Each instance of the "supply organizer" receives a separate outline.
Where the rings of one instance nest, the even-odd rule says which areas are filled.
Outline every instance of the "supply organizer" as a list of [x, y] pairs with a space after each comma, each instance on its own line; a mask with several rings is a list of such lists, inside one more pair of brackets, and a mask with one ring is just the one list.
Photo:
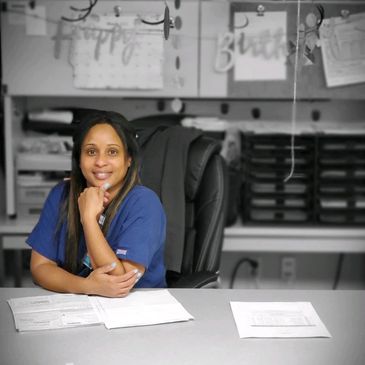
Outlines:
[[244, 224], [327, 225], [359, 226], [365, 224], [365, 140], [364, 135], [327, 135], [316, 133], [296, 136], [294, 146], [294, 172], [291, 178], [285, 181], [290, 172], [292, 160], [291, 153], [291, 136], [286, 134], [259, 134], [242, 132], [242, 183], [241, 216]]
[[318, 211], [317, 218], [320, 223], [331, 224], [354, 224], [363, 225], [365, 222], [365, 139], [363, 135], [360, 136], [319, 136], [317, 140], [318, 150], [318, 156], [317, 160], [318, 172], [316, 187], [316, 199], [318, 207]]

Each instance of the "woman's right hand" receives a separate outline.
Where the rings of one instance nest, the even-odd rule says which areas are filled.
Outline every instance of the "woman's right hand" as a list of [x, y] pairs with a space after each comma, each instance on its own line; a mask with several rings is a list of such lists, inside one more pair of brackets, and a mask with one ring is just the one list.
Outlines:
[[98, 220], [100, 216], [104, 211], [105, 199], [105, 192], [102, 188], [96, 187], [90, 187], [84, 189], [81, 193], [78, 199], [78, 206], [80, 214], [81, 222], [83, 223], [93, 219]]
[[128, 295], [130, 291], [139, 279], [138, 272], [137, 270], [132, 270], [124, 274], [120, 275], [112, 275], [108, 273], [113, 271], [115, 267], [113, 264], [100, 267], [92, 271], [86, 279], [88, 282], [89, 289], [87, 294], [93, 294], [108, 297], [124, 297]]

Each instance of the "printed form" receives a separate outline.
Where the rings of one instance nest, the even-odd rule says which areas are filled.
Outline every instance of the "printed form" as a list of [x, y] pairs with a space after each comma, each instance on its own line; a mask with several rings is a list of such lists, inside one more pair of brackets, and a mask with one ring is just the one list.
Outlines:
[[231, 308], [240, 338], [283, 338], [316, 337], [332, 337], [316, 312], [311, 303], [307, 302], [230, 302]]
[[92, 305], [87, 296], [70, 294], [54, 294], [56, 295], [39, 296], [10, 299], [8, 302], [12, 310], [16, 329], [19, 331], [27, 331], [57, 329], [93, 325], [100, 324], [98, 317]]
[[173, 322], [186, 321], [193, 319], [192, 315], [186, 311], [184, 307], [171, 295], [166, 288], [161, 290], [145, 291], [137, 291], [130, 293], [126, 298], [115, 298], [93, 297], [90, 298], [98, 315], [101, 322], [105, 324], [105, 327], [109, 329], [121, 327], [139, 326], [150, 325]]
[[323, 63], [327, 86], [332, 87], [361, 83], [365, 82], [365, 13], [354, 13], [347, 18], [339, 17], [325, 19], [319, 29], [321, 44], [321, 50], [323, 59]]
[[142, 290], [134, 291], [124, 298], [109, 298], [94, 296], [67, 294], [58, 294], [10, 299], [8, 302], [13, 314], [16, 330], [21, 331], [31, 331], [66, 328], [104, 324], [107, 329], [123, 327], [140, 326], [183, 321], [194, 319], [192, 315], [188, 313], [178, 300], [172, 296], [166, 288], [159, 290]]

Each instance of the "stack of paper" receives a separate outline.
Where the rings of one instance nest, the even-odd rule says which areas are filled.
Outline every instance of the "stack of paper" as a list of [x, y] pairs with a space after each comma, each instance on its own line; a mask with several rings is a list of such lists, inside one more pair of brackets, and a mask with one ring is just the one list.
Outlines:
[[193, 318], [175, 298], [164, 288], [163, 290], [138, 291], [130, 293], [127, 298], [116, 298], [90, 297], [85, 295], [63, 294], [57, 294], [46, 296], [28, 297], [7, 300], [14, 315], [15, 326], [18, 331], [28, 331], [65, 328], [100, 324], [103, 323], [108, 329], [121, 327], [140, 326], [172, 322], [187, 321]]
[[72, 111], [64, 110], [55, 110], [45, 109], [43, 110], [36, 110], [28, 112], [28, 120], [30, 121], [43, 122], [56, 122], [60, 123], [71, 124], [71, 123], [73, 119], [73, 113]]
[[100, 322], [104, 323], [108, 329], [121, 327], [140, 326], [149, 325], [172, 322], [187, 321], [193, 318], [175, 298], [170, 294], [168, 290], [157, 290], [153, 291], [137, 291], [130, 294], [123, 299], [117, 298], [91, 297], [91, 301], [98, 315]]
[[190, 128], [192, 127], [208, 131], [218, 131], [216, 132], [222, 131], [226, 131], [228, 127], [228, 122], [215, 117], [196, 117], [194, 118], [185, 118], [181, 121], [181, 125], [185, 127]]
[[100, 322], [96, 313], [90, 301], [88, 296], [69, 294], [58, 294], [54, 295], [18, 298], [7, 300], [10, 306], [14, 316], [15, 326], [18, 331], [28, 331], [65, 328], [83, 326], [99, 324]]

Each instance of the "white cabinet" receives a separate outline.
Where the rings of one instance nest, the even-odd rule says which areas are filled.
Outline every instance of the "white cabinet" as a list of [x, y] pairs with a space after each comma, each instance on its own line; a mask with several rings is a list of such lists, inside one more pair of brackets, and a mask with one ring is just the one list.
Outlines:
[[[5, 151], [6, 155], [5, 162], [6, 171], [5, 175], [6, 179], [6, 212], [8, 216], [13, 216], [17, 215], [21, 217], [39, 214], [44, 201], [49, 191], [57, 182], [61, 178], [71, 169], [71, 148], [72, 138], [64, 136], [46, 136], [40, 137], [39, 133], [23, 131], [21, 127], [25, 111], [25, 98], [20, 98], [5, 96]], [[60, 150], [57, 146], [66, 141], [70, 146], [69, 150], [61, 150], [61, 153], [54, 153]], [[41, 143], [47, 141], [47, 145]], [[53, 153], [44, 152], [48, 150]], [[50, 177], [55, 174], [54, 178]]]

